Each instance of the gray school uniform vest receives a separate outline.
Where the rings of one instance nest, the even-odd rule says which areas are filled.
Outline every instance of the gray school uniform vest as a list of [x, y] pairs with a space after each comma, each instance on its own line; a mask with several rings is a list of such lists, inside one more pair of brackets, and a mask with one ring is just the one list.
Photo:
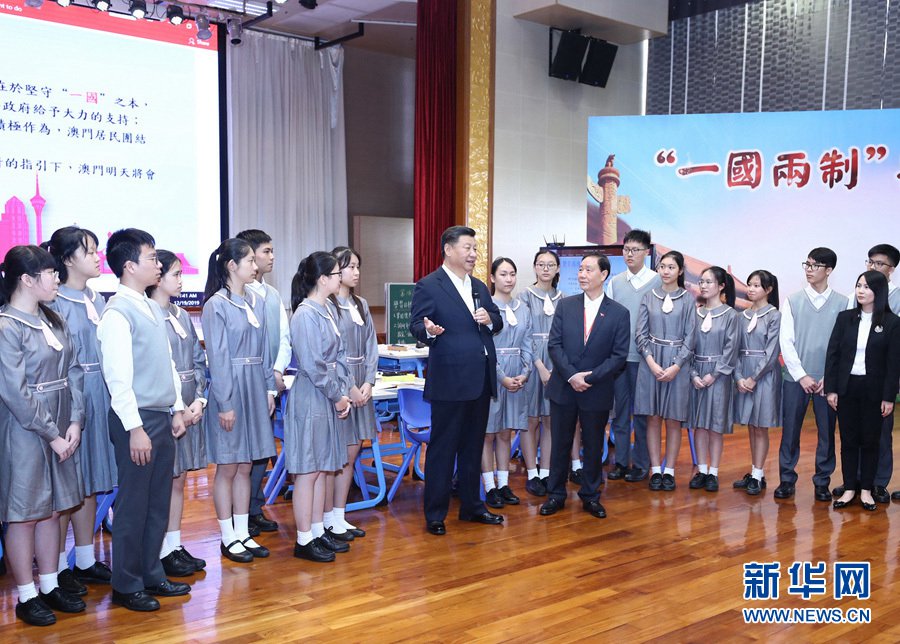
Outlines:
[[274, 363], [278, 354], [280, 342], [280, 330], [281, 310], [283, 306], [280, 296], [276, 289], [265, 283], [265, 291], [264, 306], [266, 317], [266, 325], [267, 341], [269, 345], [271, 359]]
[[[172, 369], [168, 337], [161, 309], [157, 306], [150, 306], [153, 316], [153, 320], [138, 309], [138, 305], [128, 297], [115, 295], [107, 303], [103, 313], [114, 310], [120, 313], [129, 323], [132, 335], [133, 389], [139, 409], [145, 409], [155, 411], [168, 411], [175, 403], [177, 396]], [[101, 356], [104, 350], [102, 343], [98, 343]], [[110, 347], [109, 351], [115, 351], [115, 347]]]
[[[788, 297], [793, 319], [795, 340], [794, 344], [806, 373], [816, 380], [822, 379], [824, 375], [826, 353], [829, 340], [838, 313], [846, 309], [849, 301], [847, 297], [833, 291], [823, 306], [818, 310], [813, 306], [805, 292], [801, 290]], [[785, 377], [788, 381], [795, 382], [786, 369]]]
[[661, 280], [657, 274], [640, 288], [635, 290], [626, 279], [627, 270], [618, 274], [611, 279], [610, 294], [612, 299], [629, 310], [630, 324], [628, 362], [641, 362], [641, 357], [637, 350], [634, 338], [639, 307], [644, 295], [661, 284]]

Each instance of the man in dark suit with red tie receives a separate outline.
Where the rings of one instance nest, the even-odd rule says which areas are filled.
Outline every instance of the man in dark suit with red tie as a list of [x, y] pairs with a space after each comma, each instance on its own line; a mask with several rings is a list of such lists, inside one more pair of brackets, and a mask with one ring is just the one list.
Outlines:
[[470, 275], [475, 265], [477, 250], [474, 229], [462, 226], [453, 226], [442, 233], [441, 244], [444, 261], [442, 266], [417, 282], [412, 298], [410, 330], [413, 336], [430, 347], [424, 393], [432, 408], [431, 438], [426, 452], [424, 506], [427, 531], [435, 535], [446, 534], [444, 521], [449, 508], [454, 462], [458, 473], [461, 520], [490, 524], [501, 524], [504, 517], [489, 512], [480, 498], [480, 464], [490, 400], [496, 393], [496, 355], [492, 336], [500, 331], [503, 324], [499, 311], [484, 283]]
[[549, 334], [548, 349], [554, 368], [548, 386], [548, 393], [551, 403], [551, 424], [552, 440], [548, 494], [549, 498], [540, 509], [540, 515], [552, 515], [564, 507], [566, 499], [566, 482], [576, 422], [581, 421], [584, 454], [583, 479], [579, 494], [584, 510], [598, 518], [606, 518], [606, 511], [599, 501], [601, 480], [602, 442], [606, 436], [604, 431], [612, 404], [615, 377], [624, 369], [629, 345], [630, 321], [628, 309], [604, 296], [603, 288], [610, 271], [610, 263], [605, 255], [594, 253], [583, 256], [577, 279], [584, 293], [563, 299], [557, 306]]

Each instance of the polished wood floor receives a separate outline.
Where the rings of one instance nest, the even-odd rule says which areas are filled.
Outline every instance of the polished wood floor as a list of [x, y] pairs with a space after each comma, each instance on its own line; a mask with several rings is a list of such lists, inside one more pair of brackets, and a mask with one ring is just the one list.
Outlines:
[[[897, 504], [870, 514], [857, 505], [840, 512], [813, 499], [811, 476], [815, 431], [804, 431], [797, 497], [789, 502], [775, 502], [771, 494], [777, 484], [777, 467], [769, 466], [770, 488], [756, 499], [729, 488], [748, 468], [749, 458], [745, 431], [726, 438], [722, 491], [716, 494], [687, 489], [689, 452], [685, 441], [674, 493], [650, 492], [644, 483], [609, 482], [602, 495], [610, 517], [600, 521], [582, 512], [573, 487], [565, 510], [551, 518], [537, 515], [541, 501], [524, 493], [524, 471], [514, 472], [511, 483], [522, 498], [522, 505], [505, 509], [506, 523], [500, 528], [457, 522], [453, 506], [445, 538], [425, 534], [420, 507], [423, 483], [407, 480], [392, 505], [351, 514], [349, 519], [369, 532], [333, 564], [315, 564], [291, 558], [295, 532], [289, 503], [280, 501], [266, 511], [281, 524], [278, 532], [260, 538], [272, 551], [272, 557], [246, 566], [222, 560], [209, 491], [212, 469], [190, 475], [183, 536], [192, 553], [208, 560], [207, 570], [194, 578], [189, 598], [162, 599], [162, 611], [141, 615], [111, 605], [109, 587], [91, 587], [85, 614], [60, 616], [57, 625], [43, 629], [25, 626], [14, 618], [15, 587], [10, 575], [0, 578], [0, 640], [7, 642], [246, 642], [269, 641], [394, 642], [501, 642], [646, 641], [657, 639], [672, 642], [771, 641], [900, 641], [900, 573], [897, 554], [900, 546], [900, 508]], [[871, 608], [871, 625], [745, 625], [741, 608]], [[832, 599], [831, 567], [835, 561], [871, 561], [871, 598], [866, 601]], [[828, 562], [827, 595], [805, 601], [787, 594], [788, 568], [793, 561]], [[743, 563], [781, 562], [780, 600], [744, 601]], [[101, 537], [100, 559], [109, 559], [109, 538]], [[780, 435], [772, 434], [773, 453]]]

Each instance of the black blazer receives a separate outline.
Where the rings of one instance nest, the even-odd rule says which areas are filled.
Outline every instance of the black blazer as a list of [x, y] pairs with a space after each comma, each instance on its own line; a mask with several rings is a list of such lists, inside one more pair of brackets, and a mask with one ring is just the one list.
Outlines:
[[[448, 401], [464, 401], [477, 399], [482, 393], [486, 374], [496, 374], [496, 354], [492, 336], [503, 328], [503, 320], [485, 284], [474, 277], [470, 277], [473, 290], [479, 294], [480, 306], [488, 312], [492, 322], [492, 329], [475, 322], [469, 309], [443, 268], [439, 268], [417, 282], [414, 289], [409, 330], [416, 339], [430, 346], [424, 395], [427, 400]], [[428, 339], [424, 324], [424, 317], [445, 328], [444, 334]], [[496, 396], [496, 377], [489, 378], [492, 396]], [[489, 362], [489, 371], [486, 367], [485, 361]]]
[[[612, 408], [615, 377], [624, 370], [629, 347], [630, 319], [627, 308], [604, 296], [586, 344], [584, 341], [584, 293], [562, 299], [557, 306], [551, 325], [548, 342], [548, 351], [553, 364], [553, 370], [548, 385], [548, 394], [551, 400], [558, 404], [576, 404], [581, 409], [592, 411], [608, 410]], [[592, 385], [587, 391], [577, 393], [567, 381], [576, 372], [591, 371], [586, 381]]]
[[[900, 382], [900, 318], [888, 311], [884, 315], [880, 332], [874, 323], [868, 337], [865, 354], [866, 376], [875, 388], [872, 392], [872, 398], [878, 396], [880, 400], [894, 403]], [[846, 393], [852, 367], [855, 356], [860, 319], [856, 308], [838, 313], [828, 344], [825, 367], [824, 388], [826, 393], [836, 393], [840, 396]]]

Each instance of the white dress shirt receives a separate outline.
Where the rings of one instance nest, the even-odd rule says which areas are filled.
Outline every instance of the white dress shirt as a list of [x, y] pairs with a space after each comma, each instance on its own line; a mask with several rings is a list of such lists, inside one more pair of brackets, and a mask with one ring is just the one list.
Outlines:
[[[807, 375], [795, 346], [795, 337], [794, 323], [789, 298], [785, 298], [781, 308], [782, 315], [779, 336], [780, 347], [786, 368], [793, 379], [798, 382], [802, 378]], [[817, 292], [808, 284], [803, 291], [817, 311], [826, 303], [832, 292], [831, 287], [827, 287], [821, 294]]]
[[[111, 407], [121, 421], [126, 431], [143, 426], [133, 388], [133, 361], [131, 331], [130, 325], [124, 316], [114, 309], [106, 309], [97, 328], [97, 336], [103, 346], [115, 347], [115, 351], [103, 351], [101, 357], [103, 375], [111, 396]], [[152, 303], [147, 296], [121, 284], [117, 288], [116, 294], [132, 299], [137, 303], [140, 311], [155, 321], [151, 308]], [[171, 355], [171, 346], [166, 342], [176, 396], [173, 408], [177, 412], [185, 409], [181, 397], [181, 382]]]
[[[630, 285], [633, 289], [637, 291], [652, 280], [658, 274], [643, 264], [641, 268], [637, 273], [633, 273], [629, 270], [625, 270], [625, 275], [626, 283]], [[613, 280], [608, 278], [604, 290], [606, 294], [615, 299], [613, 291]]]
[[[600, 296], [593, 300], [584, 292], [584, 342], [586, 343], [604, 298], [604, 294], [601, 290]], [[570, 382], [574, 375], [567, 380]]]
[[462, 279], [444, 265], [441, 265], [443, 269], [450, 278], [452, 283], [468, 307], [470, 311], [474, 313], [475, 309], [472, 291], [472, 284], [470, 276], [466, 273]]
[[[275, 357], [273, 368], [280, 373], [283, 374], [290, 363], [292, 355], [291, 350], [289, 323], [283, 303], [279, 308], [280, 313], [279, 320], [279, 343], [277, 355]], [[276, 289], [258, 280], [254, 281], [246, 286], [265, 301], [267, 287], [278, 294]]]
[[867, 343], [872, 324], [872, 313], [866, 313], [861, 311], [856, 346], [854, 361], [851, 368], [851, 375], [862, 376], [866, 375], [865, 355]]

